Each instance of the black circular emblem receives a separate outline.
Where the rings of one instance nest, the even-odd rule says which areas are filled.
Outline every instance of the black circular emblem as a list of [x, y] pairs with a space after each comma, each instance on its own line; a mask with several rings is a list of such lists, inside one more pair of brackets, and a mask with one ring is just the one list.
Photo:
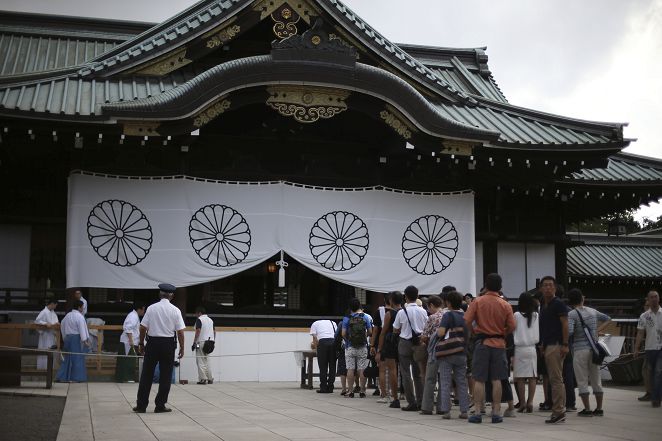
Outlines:
[[200, 258], [211, 265], [219, 267], [226, 267], [238, 264], [246, 258], [249, 252], [251, 244], [251, 234], [249, 226], [243, 216], [231, 207], [213, 204], [202, 207], [193, 215], [189, 225], [189, 237], [193, 248]]
[[150, 251], [152, 244], [152, 229], [149, 221], [140, 209], [130, 203], [119, 200], [108, 200], [99, 203], [91, 211], [88, 217], [87, 228], [88, 238], [92, 247], [99, 256], [109, 263], [118, 266], [126, 267], [135, 265], [143, 260]]
[[436, 215], [427, 215], [417, 219], [408, 226], [402, 238], [402, 250], [405, 261], [413, 270], [422, 275], [431, 275], [439, 273], [447, 268], [453, 261], [456, 256], [458, 248], [458, 234], [452, 222], [444, 217]]
[[317, 262], [325, 268], [334, 271], [346, 271], [358, 265], [366, 255], [369, 245], [369, 236], [366, 224], [358, 217], [351, 213], [343, 211], [334, 211], [324, 215], [317, 220], [310, 231], [309, 240], [310, 251]]

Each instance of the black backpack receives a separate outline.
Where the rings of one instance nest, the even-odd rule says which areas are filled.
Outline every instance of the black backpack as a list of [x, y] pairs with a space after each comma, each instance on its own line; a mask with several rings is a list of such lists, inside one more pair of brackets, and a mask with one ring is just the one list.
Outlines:
[[353, 348], [359, 348], [367, 346], [366, 324], [363, 312], [349, 317], [348, 329], [349, 341]]

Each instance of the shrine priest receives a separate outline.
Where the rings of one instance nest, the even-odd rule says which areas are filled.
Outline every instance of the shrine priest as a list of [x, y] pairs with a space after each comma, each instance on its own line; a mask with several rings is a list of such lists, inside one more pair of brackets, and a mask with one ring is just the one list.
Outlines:
[[[39, 336], [38, 345], [38, 349], [48, 350], [57, 347], [57, 329], [59, 322], [57, 315], [54, 311], [57, 306], [57, 300], [53, 298], [49, 298], [45, 307], [38, 315], [35, 321], [38, 329]], [[47, 355], [41, 355], [37, 357], [37, 369], [42, 370], [47, 369]]]
[[120, 337], [120, 344], [118, 354], [116, 369], [116, 382], [122, 382], [135, 381], [134, 375], [135, 375], [137, 363], [137, 358], [129, 357], [123, 357], [124, 355], [137, 356], [137, 349], [140, 333], [140, 317], [144, 316], [145, 307], [142, 303], [136, 302], [133, 309], [126, 317], [123, 324], [123, 331]]
[[77, 299], [74, 303], [74, 308], [64, 317], [60, 327], [62, 336], [64, 340], [63, 353], [64, 359], [60, 366], [56, 377], [56, 381], [61, 382], [83, 382], [87, 381], [85, 354], [90, 346], [87, 324], [83, 315], [83, 302]]

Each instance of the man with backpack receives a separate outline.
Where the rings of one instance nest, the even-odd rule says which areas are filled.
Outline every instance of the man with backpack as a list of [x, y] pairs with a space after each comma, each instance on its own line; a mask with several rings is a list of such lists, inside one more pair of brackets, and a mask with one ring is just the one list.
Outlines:
[[[360, 397], [365, 399], [366, 381], [364, 371], [368, 364], [368, 339], [371, 335], [372, 331], [372, 321], [361, 310], [361, 304], [358, 298], [352, 298], [349, 303], [351, 312], [350, 316], [343, 319], [342, 328], [342, 335], [346, 342], [345, 356], [347, 371], [347, 383], [351, 389], [355, 379], [355, 370], [360, 379]], [[354, 392], [347, 393], [348, 398], [354, 398]]]
[[317, 356], [320, 375], [320, 387], [316, 393], [332, 393], [333, 391], [336, 373], [336, 357], [335, 336], [337, 328], [336, 324], [331, 320], [317, 320], [311, 325], [310, 334], [313, 339], [311, 346], [312, 349], [317, 351]]

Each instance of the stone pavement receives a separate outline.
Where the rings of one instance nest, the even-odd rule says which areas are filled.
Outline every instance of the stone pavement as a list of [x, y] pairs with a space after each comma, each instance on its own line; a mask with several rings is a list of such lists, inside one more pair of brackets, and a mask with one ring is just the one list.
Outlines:
[[[300, 389], [296, 383], [219, 383], [212, 385], [173, 385], [169, 402], [174, 411], [169, 414], [154, 414], [152, 402], [146, 414], [135, 414], [130, 410], [135, 401], [137, 384], [91, 383], [70, 385], [57, 441], [99, 440], [138, 441], [149, 440], [172, 441], [222, 440], [227, 441], [283, 440], [358, 440], [362, 441], [437, 440], [467, 441], [471, 440], [600, 441], [630, 440], [645, 441], [660, 440], [660, 422], [662, 410], [651, 408], [650, 403], [640, 403], [635, 399], [642, 392], [632, 389], [606, 388], [605, 418], [582, 418], [570, 413], [566, 423], [554, 426], [543, 424], [549, 413], [518, 414], [517, 418], [505, 420], [503, 424], [495, 425], [485, 422], [481, 425], [472, 425], [457, 419], [457, 408], [453, 408], [453, 420], [443, 420], [438, 416], [425, 416], [415, 413], [404, 412], [376, 403], [373, 397], [348, 399], [336, 394], [318, 394], [313, 391]], [[538, 398], [543, 396], [539, 387]]]

